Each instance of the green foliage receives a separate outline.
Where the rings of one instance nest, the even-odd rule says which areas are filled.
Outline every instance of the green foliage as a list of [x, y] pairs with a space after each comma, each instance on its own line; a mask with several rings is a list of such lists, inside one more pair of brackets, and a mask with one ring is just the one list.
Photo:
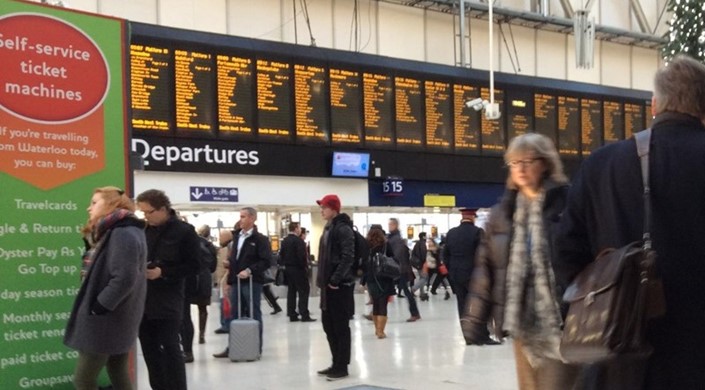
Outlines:
[[669, 27], [669, 31], [666, 35], [668, 42], [662, 50], [662, 56], [667, 62], [677, 54], [686, 54], [704, 63], [705, 63], [705, 0], [670, 0], [668, 8], [672, 15], [671, 19], [668, 23]]

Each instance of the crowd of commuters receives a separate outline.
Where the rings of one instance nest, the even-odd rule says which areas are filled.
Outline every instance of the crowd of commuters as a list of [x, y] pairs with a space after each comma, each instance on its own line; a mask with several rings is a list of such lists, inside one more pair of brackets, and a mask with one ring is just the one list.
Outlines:
[[[705, 207], [701, 207], [705, 183], [705, 65], [680, 55], [656, 73], [650, 146], [651, 209], [645, 211], [642, 201], [644, 190], [634, 138], [618, 142], [594, 151], [583, 163], [571, 184], [566, 175], [552, 139], [537, 133], [526, 133], [511, 140], [503, 158], [508, 170], [504, 195], [492, 208], [484, 228], [475, 227], [473, 210], [462, 208], [460, 224], [449, 230], [439, 244], [422, 232], [411, 251], [399, 232], [400, 220], [390, 217], [386, 233], [380, 225], [371, 226], [363, 240], [369, 252], [361, 255], [361, 241], [338, 196], [330, 193], [317, 201], [325, 227], [319, 241], [316, 285], [320, 290], [321, 323], [331, 351], [331, 366], [317, 372], [331, 381], [348, 377], [352, 345], [349, 321], [354, 315], [353, 289], [357, 279], [356, 266], [361, 263], [361, 282], [369, 293], [376, 338], [385, 339], [388, 304], [397, 291], [408, 302], [411, 323], [422, 319], [414, 292], [425, 302], [443, 284], [449, 300], [448, 283], [455, 295], [462, 333], [468, 345], [493, 345], [512, 338], [519, 389], [526, 390], [603, 389], [696, 389], [705, 387], [705, 283], [705, 243], [699, 236], [705, 229]], [[79, 351], [74, 380], [77, 389], [95, 389], [99, 373], [105, 366], [114, 389], [131, 389], [127, 353], [139, 337], [152, 389], [186, 389], [185, 362], [192, 361], [191, 346], [194, 334], [189, 305], [199, 306], [199, 343], [205, 342], [205, 321], [213, 283], [221, 289], [221, 326], [215, 333], [228, 333], [230, 322], [238, 319], [238, 302], [253, 308], [243, 313], [258, 322], [261, 355], [263, 322], [260, 303], [267, 284], [271, 283], [272, 254], [269, 239], [256, 229], [257, 210], [245, 206], [234, 230], [221, 233], [220, 265], [204, 267], [199, 249], [210, 233], [206, 226], [198, 231], [177, 217], [166, 194], [159, 190], [148, 190], [136, 196], [136, 207], [144, 214], [144, 221], [134, 216], [135, 205], [119, 187], [96, 188], [88, 206], [89, 219], [83, 231], [86, 245], [81, 276], [82, 281], [65, 333], [65, 344]], [[567, 363], [559, 350], [567, 306], [561, 297], [570, 283], [604, 248], [617, 247], [642, 239], [645, 212], [652, 212], [651, 236], [665, 292], [666, 315], [649, 323], [647, 339], [653, 348], [652, 355], [618, 356], [608, 361], [582, 365]], [[293, 221], [279, 251], [288, 289], [286, 313], [291, 322], [314, 322], [308, 304], [310, 292], [310, 253], [300, 224]], [[380, 271], [381, 262], [390, 261], [399, 274], [391, 275]], [[202, 274], [209, 291], [191, 285]], [[281, 310], [272, 294], [273, 314]], [[228, 357], [228, 349], [214, 356]]]

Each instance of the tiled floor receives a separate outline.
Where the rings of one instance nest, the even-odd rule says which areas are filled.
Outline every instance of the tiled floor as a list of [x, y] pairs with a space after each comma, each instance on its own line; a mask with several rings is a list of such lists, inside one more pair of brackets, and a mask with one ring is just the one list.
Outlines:
[[[359, 315], [371, 309], [365, 305], [365, 295], [356, 293], [356, 317], [350, 324], [352, 331], [352, 359], [349, 378], [329, 383], [325, 378], [316, 375], [316, 371], [330, 365], [330, 354], [320, 320], [312, 323], [290, 323], [284, 313], [269, 315], [270, 309], [263, 301], [264, 323], [264, 343], [263, 356], [260, 361], [247, 363], [232, 363], [226, 359], [214, 359], [211, 354], [221, 351], [227, 344], [227, 335], [213, 334], [218, 322], [218, 305], [211, 305], [206, 344], [194, 344], [195, 363], [186, 364], [188, 385], [191, 390], [248, 389], [364, 389], [368, 388], [419, 389], [463, 389], [508, 390], [517, 388], [512, 348], [510, 342], [497, 346], [465, 346], [459, 327], [454, 297], [446, 302], [440, 293], [426, 302], [418, 302], [423, 320], [413, 323], [405, 323], [409, 315], [407, 300], [396, 298], [389, 306], [389, 320], [386, 332], [389, 338], [380, 340], [375, 337], [372, 323]], [[140, 351], [138, 362], [138, 389], [149, 389], [146, 370]], [[314, 317], [319, 318], [318, 297], [312, 297], [310, 307]], [[285, 308], [287, 302], [282, 295], [278, 302]]]

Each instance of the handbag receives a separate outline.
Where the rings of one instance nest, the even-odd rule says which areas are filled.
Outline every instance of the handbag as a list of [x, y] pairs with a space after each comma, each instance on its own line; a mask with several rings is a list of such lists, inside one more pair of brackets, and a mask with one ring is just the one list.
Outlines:
[[287, 282], [285, 274], [285, 267], [280, 265], [277, 269], [275, 276], [275, 282], [274, 280], [275, 285], [279, 286], [283, 286], [287, 285]]
[[448, 274], [448, 270], [446, 265], [444, 264], [446, 263], [441, 263], [438, 267], [438, 273], [443, 276], [449, 275]]
[[386, 243], [383, 252], [375, 253], [372, 260], [373, 270], [374, 276], [377, 278], [385, 278], [395, 280], [399, 279], [401, 275], [400, 266], [393, 258], [386, 255]]
[[641, 164], [642, 178], [644, 186], [644, 233], [641, 241], [636, 241], [618, 249], [612, 248], [603, 250], [574, 280], [565, 291], [562, 299], [569, 304], [569, 308], [561, 341], [560, 351], [564, 360], [571, 363], [593, 363], [606, 360], [619, 355], [647, 356], [653, 351], [645, 338], [648, 319], [663, 315], [665, 311], [665, 302], [661, 280], [656, 274], [656, 253], [653, 249], [650, 235], [651, 221], [651, 202], [648, 171], [649, 140], [652, 131], [648, 129], [634, 135]]

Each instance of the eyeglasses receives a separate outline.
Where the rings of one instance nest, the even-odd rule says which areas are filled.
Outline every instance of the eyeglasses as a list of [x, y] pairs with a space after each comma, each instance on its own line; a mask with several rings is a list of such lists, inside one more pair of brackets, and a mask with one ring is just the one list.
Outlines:
[[510, 168], [519, 169], [517, 168], [529, 167], [533, 165], [533, 164], [538, 161], [543, 159], [541, 158], [529, 158], [525, 159], [519, 160], [513, 160], [509, 161], [506, 165]]

